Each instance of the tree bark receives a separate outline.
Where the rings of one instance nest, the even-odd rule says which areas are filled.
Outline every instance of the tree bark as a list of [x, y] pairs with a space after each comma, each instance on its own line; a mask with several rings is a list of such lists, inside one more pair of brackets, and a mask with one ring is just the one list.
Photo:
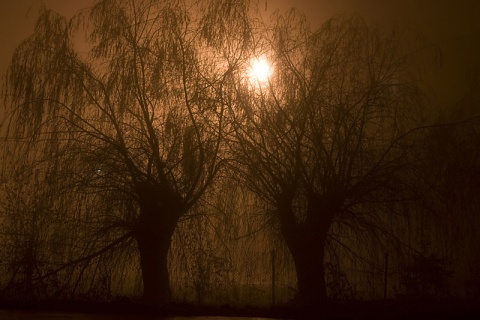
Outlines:
[[297, 233], [297, 238], [287, 241], [287, 245], [292, 255], [293, 261], [295, 265], [295, 270], [297, 277], [297, 283], [298, 293], [295, 301], [304, 306], [314, 306], [324, 301], [327, 296], [327, 289], [325, 281], [325, 240], [327, 236], [326, 232], [313, 234], [309, 231], [304, 230]]
[[295, 302], [305, 307], [314, 306], [324, 301], [327, 295], [326, 289], [324, 260], [326, 239], [332, 222], [334, 213], [333, 208], [322, 199], [316, 198], [308, 200], [308, 207], [304, 221], [298, 222], [292, 207], [292, 197], [288, 197], [282, 196], [277, 203], [282, 233], [284, 239], [293, 259], [296, 271], [298, 291]]
[[[152, 223], [151, 227], [139, 229], [136, 239], [140, 256], [140, 260], [143, 284], [143, 300], [148, 303], [153, 304], [164, 304], [169, 303], [172, 299], [172, 294], [169, 280], [168, 263], [168, 254], [171, 242], [171, 236], [173, 232], [161, 229], [167, 229], [164, 227], [156, 226]], [[171, 226], [168, 228], [174, 230], [176, 226]]]
[[163, 193], [154, 193], [150, 192], [150, 196], [146, 197], [144, 193], [140, 198], [140, 212], [135, 231], [135, 236], [140, 256], [140, 260], [143, 284], [143, 300], [147, 303], [157, 305], [168, 304], [172, 299], [172, 295], [169, 278], [168, 265], [168, 254], [171, 244], [172, 237], [182, 212], [180, 198], [177, 196], [164, 197]]

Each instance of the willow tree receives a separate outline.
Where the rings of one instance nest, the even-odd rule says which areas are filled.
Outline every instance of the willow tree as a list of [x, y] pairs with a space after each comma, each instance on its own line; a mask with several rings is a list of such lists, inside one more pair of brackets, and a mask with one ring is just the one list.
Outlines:
[[297, 277], [298, 302], [305, 305], [314, 305], [326, 297], [325, 268], [326, 245], [342, 240], [338, 230], [375, 230], [381, 221], [376, 214], [383, 210], [382, 205], [389, 201], [399, 200], [402, 187], [399, 172], [405, 168], [405, 150], [400, 142], [415, 122], [412, 117], [414, 90], [409, 83], [396, 32], [386, 34], [369, 27], [360, 19], [348, 19], [336, 18], [328, 21], [318, 30], [312, 31], [302, 15], [294, 10], [274, 20], [267, 37], [270, 47], [265, 49], [264, 53], [274, 69], [268, 81], [240, 82], [237, 88], [237, 104], [232, 111], [235, 124], [235, 139], [232, 146], [247, 186], [268, 203], [279, 222], [279, 230], [293, 258]]
[[[211, 17], [218, 2], [196, 2], [194, 6], [181, 1], [155, 1], [99, 0], [92, 7], [79, 12], [70, 21], [50, 10], [42, 9], [33, 34], [17, 48], [9, 69], [6, 101], [9, 117], [8, 139], [35, 141], [35, 157], [42, 153], [42, 158], [34, 163], [41, 169], [49, 171], [49, 176], [72, 201], [89, 203], [88, 215], [97, 222], [97, 230], [108, 235], [109, 242], [91, 248], [72, 262], [87, 261], [133, 239], [139, 254], [145, 300], [157, 303], [168, 302], [172, 297], [169, 281], [167, 258], [172, 236], [179, 220], [199, 201], [221, 167], [219, 155], [224, 134], [224, 104], [220, 98], [221, 87], [231, 63], [241, 48], [231, 52], [221, 52], [211, 46], [226, 27]], [[232, 17], [245, 6], [232, 5], [228, 9]], [[32, 156], [18, 149], [17, 157]]]

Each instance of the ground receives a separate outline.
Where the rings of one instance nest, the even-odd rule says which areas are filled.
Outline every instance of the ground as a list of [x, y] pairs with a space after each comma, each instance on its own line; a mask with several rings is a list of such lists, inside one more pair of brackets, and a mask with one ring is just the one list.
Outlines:
[[197, 306], [190, 304], [173, 304], [162, 307], [155, 307], [133, 302], [126, 300], [121, 300], [109, 302], [96, 302], [74, 301], [65, 302], [49, 301], [34, 303], [20, 303], [6, 302], [0, 303], [0, 309], [18, 309], [42, 312], [61, 312], [107, 314], [128, 314], [142, 316], [150, 316], [154, 315], [160, 317], [181, 316], [185, 317], [196, 316], [250, 317], [280, 319], [333, 319], [337, 320], [348, 319], [469, 319], [480, 319], [480, 300], [463, 300], [449, 299], [447, 300], [425, 300], [421, 301], [397, 300], [375, 301], [346, 301], [330, 300], [319, 306], [308, 310], [287, 305], [267, 308], [220, 306], [220, 307]]

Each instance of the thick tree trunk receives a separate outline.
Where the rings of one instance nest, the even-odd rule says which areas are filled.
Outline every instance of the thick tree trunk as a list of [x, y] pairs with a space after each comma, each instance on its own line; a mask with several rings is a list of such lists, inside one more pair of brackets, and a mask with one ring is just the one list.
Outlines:
[[166, 197], [164, 193], [154, 189], [147, 192], [141, 193], [140, 202], [140, 213], [135, 230], [135, 236], [140, 256], [143, 285], [143, 299], [146, 303], [160, 305], [169, 303], [172, 299], [172, 295], [169, 278], [168, 265], [168, 254], [171, 244], [172, 237], [182, 212], [180, 197], [173, 195]]
[[324, 258], [326, 239], [334, 214], [333, 208], [321, 198], [313, 197], [309, 199], [308, 204], [307, 215], [303, 222], [298, 222], [292, 207], [292, 197], [281, 196], [277, 202], [282, 234], [294, 261], [297, 278], [298, 293], [295, 301], [302, 306], [315, 306], [325, 300], [327, 294], [326, 290]]
[[172, 294], [170, 286], [167, 260], [171, 242], [171, 237], [176, 225], [168, 226], [161, 226], [153, 224], [149, 226], [144, 226], [144, 228], [139, 228], [137, 232], [136, 239], [140, 256], [143, 285], [143, 300], [148, 303], [153, 304], [164, 304], [169, 303], [172, 299]]
[[296, 244], [292, 246], [288, 246], [292, 255], [295, 267], [297, 278], [298, 293], [296, 298], [297, 302], [303, 306], [314, 306], [325, 300], [326, 296], [325, 268], [324, 265], [324, 242], [308, 241], [307, 237], [300, 236], [301, 239], [295, 240]]

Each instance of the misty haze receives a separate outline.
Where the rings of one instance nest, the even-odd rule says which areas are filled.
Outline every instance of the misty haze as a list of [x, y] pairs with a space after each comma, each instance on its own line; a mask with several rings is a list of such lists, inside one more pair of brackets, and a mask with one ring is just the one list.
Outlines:
[[[390, 6], [326, 1], [323, 5], [310, 0], [297, 4], [288, 1], [174, 0], [91, 0], [79, 7], [51, 0], [42, 5], [32, 0], [25, 20], [32, 24], [30, 32], [20, 33], [2, 68], [2, 102], [0, 114], [0, 304], [2, 316], [86, 319], [105, 318], [119, 319], [205, 316], [286, 318], [375, 316], [379, 318], [479, 314], [480, 282], [480, 77], [480, 29], [474, 21], [480, 6], [471, 1], [440, 5], [434, 14], [425, 3], [391, 1]], [[24, 4], [7, 3], [6, 10], [24, 10]]]

